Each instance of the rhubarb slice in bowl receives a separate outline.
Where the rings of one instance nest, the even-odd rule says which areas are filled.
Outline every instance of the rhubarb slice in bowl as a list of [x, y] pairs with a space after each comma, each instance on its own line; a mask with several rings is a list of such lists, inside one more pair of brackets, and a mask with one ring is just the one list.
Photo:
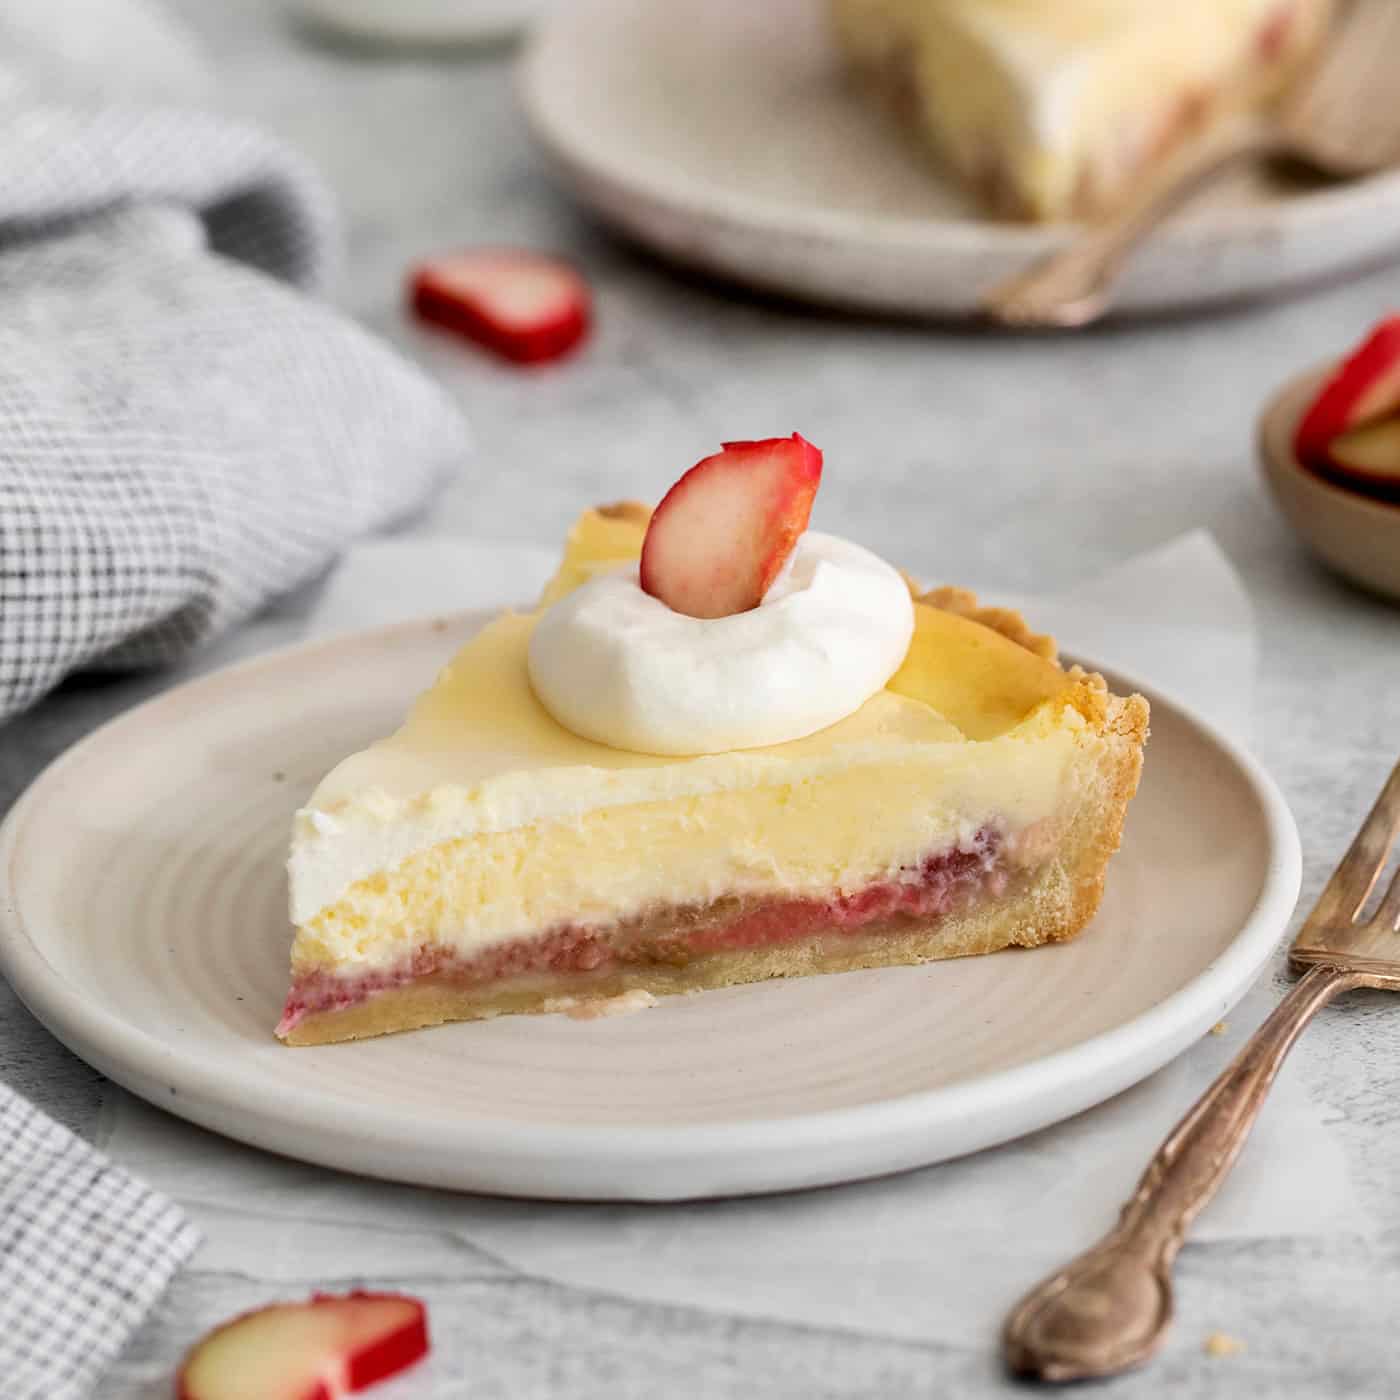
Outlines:
[[1329, 568], [1356, 585], [1387, 598], [1400, 600], [1400, 502], [1359, 490], [1329, 463], [1323, 474], [1316, 463], [1302, 461], [1296, 450], [1298, 424], [1335, 369], [1330, 366], [1307, 372], [1285, 385], [1267, 404], [1261, 416], [1258, 433], [1259, 460], [1263, 476], [1281, 511], [1312, 552]]

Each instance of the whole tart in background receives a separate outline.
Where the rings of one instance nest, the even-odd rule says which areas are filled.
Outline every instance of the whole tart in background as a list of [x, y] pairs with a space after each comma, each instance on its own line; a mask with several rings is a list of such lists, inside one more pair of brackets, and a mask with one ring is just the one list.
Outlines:
[[1332, 0], [1014, 0], [830, 0], [836, 36], [856, 73], [896, 108], [940, 160], [993, 216], [1036, 222], [1080, 218], [1109, 206], [1145, 169], [1210, 124], [1275, 97], [1325, 36]]

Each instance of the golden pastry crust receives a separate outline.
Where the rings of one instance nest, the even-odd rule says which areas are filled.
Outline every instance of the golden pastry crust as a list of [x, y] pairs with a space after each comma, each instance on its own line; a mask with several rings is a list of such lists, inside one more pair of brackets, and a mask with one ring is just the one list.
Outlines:
[[914, 590], [915, 600], [985, 626], [1044, 660], [1058, 664], [1057, 646], [1054, 637], [1033, 632], [1020, 612], [1003, 608], [981, 606], [975, 592], [954, 586], [945, 586], [922, 592]]
[[1108, 696], [1108, 685], [1101, 673], [1087, 671], [1077, 663], [1064, 669], [1054, 636], [1034, 632], [1018, 610], [980, 606], [977, 594], [954, 585], [924, 590], [906, 573], [905, 578], [916, 601], [985, 626], [1038, 657], [1060, 668], [1088, 704], [1079, 706], [1091, 720], [1101, 719], [1105, 708], [1094, 698]]

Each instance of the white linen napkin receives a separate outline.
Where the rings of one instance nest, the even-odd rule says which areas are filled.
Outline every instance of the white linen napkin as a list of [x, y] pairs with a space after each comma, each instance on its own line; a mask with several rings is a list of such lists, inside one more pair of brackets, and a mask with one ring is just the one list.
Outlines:
[[[208, 1236], [201, 1267], [305, 1277], [309, 1260], [374, 1277], [452, 1267], [472, 1246], [519, 1273], [627, 1296], [915, 1339], [988, 1338], [1020, 1291], [1107, 1226], [1166, 1131], [1237, 1047], [1238, 1033], [1214, 1038], [1109, 1104], [1008, 1146], [885, 1180], [775, 1197], [662, 1206], [521, 1203], [393, 1186], [294, 1163], [227, 1142], [116, 1093], [108, 1151], [187, 1206]], [[1033, 608], [1035, 625], [1053, 625], [1067, 651], [1112, 664], [1179, 697], [1239, 736], [1246, 735], [1252, 700], [1255, 646], [1251, 608], [1235, 573], [1210, 536], [1195, 532]], [[528, 602], [549, 573], [554, 553], [434, 538], [377, 542], [351, 552], [304, 626], [314, 635], [450, 609]], [[1218, 1239], [1346, 1230], [1358, 1220], [1343, 1152], [1305, 1092], [1285, 1073], [1231, 1182], [1201, 1220], [1194, 1238]], [[277, 1220], [278, 1256], [269, 1262], [262, 1232], [248, 1226], [250, 1210]], [[356, 1233], [367, 1220], [396, 1232]], [[1330, 1181], [1325, 1201], [1313, 1189], [1320, 1176]], [[402, 1238], [402, 1259], [385, 1241]]]

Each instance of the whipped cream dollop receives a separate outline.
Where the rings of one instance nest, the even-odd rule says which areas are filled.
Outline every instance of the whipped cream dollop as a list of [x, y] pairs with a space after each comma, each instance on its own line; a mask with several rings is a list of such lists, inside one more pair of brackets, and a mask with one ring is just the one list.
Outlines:
[[699, 755], [776, 744], [804, 737], [847, 717], [882, 688], [904, 659], [915, 627], [912, 599], [897, 570], [858, 545], [810, 530], [800, 537], [790, 557], [758, 607], [738, 614], [704, 620], [679, 613], [641, 589], [636, 566], [601, 575], [573, 591], [543, 614], [533, 631], [527, 660], [534, 693], [557, 721], [578, 735], [619, 749], [666, 755]]

